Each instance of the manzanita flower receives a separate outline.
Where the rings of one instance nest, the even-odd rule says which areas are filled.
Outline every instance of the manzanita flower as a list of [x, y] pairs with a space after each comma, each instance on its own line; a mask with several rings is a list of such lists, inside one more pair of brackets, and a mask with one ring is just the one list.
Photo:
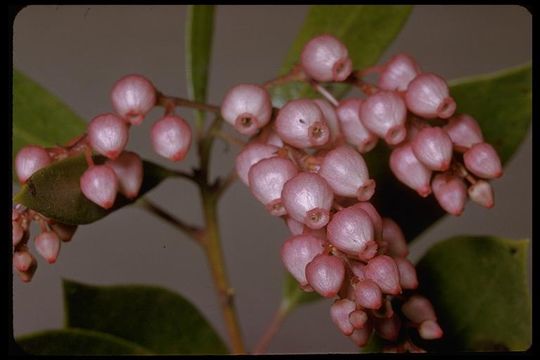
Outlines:
[[115, 159], [124, 149], [128, 141], [129, 135], [129, 131], [128, 126], [124, 120], [117, 116], [109, 113], [100, 115], [92, 119], [89, 124], [87, 132], [89, 145], [94, 150], [110, 159]]
[[285, 267], [294, 278], [299, 282], [300, 286], [307, 290], [312, 290], [308, 285], [308, 281], [306, 277], [306, 265], [312, 261], [314, 257], [324, 252], [323, 241], [320, 237], [309, 234], [303, 234], [290, 237], [284, 243], [281, 248], [281, 258]]
[[373, 280], [365, 279], [358, 282], [354, 285], [355, 302], [362, 307], [366, 309], [379, 309], [382, 305], [382, 292], [380, 287]]
[[368, 168], [363, 158], [357, 151], [346, 145], [342, 145], [333, 149], [326, 154], [320, 166], [319, 175], [323, 177], [328, 183], [334, 192], [338, 195], [356, 198], [361, 201], [369, 200], [374, 193], [375, 189], [375, 181], [369, 178]]
[[334, 297], [338, 293], [342, 286], [345, 274], [345, 268], [343, 260], [335, 256], [323, 254], [319, 254], [313, 258], [313, 259], [306, 267], [306, 278], [309, 284], [316, 292], [325, 297], [329, 298]]
[[278, 150], [279, 149], [275, 146], [257, 142], [251, 142], [244, 147], [236, 157], [235, 162], [235, 168], [237, 173], [239, 177], [243, 183], [249, 186], [249, 182], [248, 175], [250, 168], [261, 160], [275, 156]]
[[454, 114], [456, 108], [456, 104], [453, 98], [449, 94], [449, 90], [445, 80], [439, 76], [431, 73], [422, 73], [409, 83], [406, 93], [405, 98], [408, 109], [415, 114], [428, 119], [441, 118], [446, 119], [450, 117]]
[[472, 116], [465, 114], [460, 114], [460, 115], [451, 117], [443, 128], [450, 137], [455, 146], [455, 150], [462, 152], [474, 145], [483, 142], [483, 136], [480, 127], [476, 121]]
[[287, 214], [286, 204], [284, 207], [285, 200], [283, 198], [282, 192], [285, 183], [296, 175], [298, 171], [295, 165], [288, 159], [277, 157], [272, 157], [261, 160], [250, 168], [248, 175], [249, 187], [254, 196], [263, 204], [272, 215], [277, 216], [281, 216]]
[[351, 335], [355, 328], [349, 319], [349, 315], [357, 308], [355, 302], [348, 299], [338, 299], [331, 305], [330, 310], [330, 315], [333, 322], [339, 329], [343, 334], [347, 336]]
[[284, 184], [282, 194], [282, 200], [288, 214], [296, 220], [303, 223], [311, 229], [319, 229], [325, 226], [328, 222], [330, 218], [330, 211], [333, 201], [333, 194], [332, 190], [324, 178], [314, 173], [300, 172]]
[[80, 188], [85, 197], [103, 208], [108, 209], [112, 207], [115, 201], [118, 188], [118, 179], [114, 171], [108, 165], [93, 165], [86, 170], [81, 177], [80, 182]]
[[379, 255], [369, 260], [364, 270], [366, 278], [374, 281], [381, 289], [384, 294], [397, 295], [401, 293], [401, 289], [399, 275], [399, 271], [396, 262], [391, 257], [384, 255]]
[[413, 264], [409, 260], [405, 258], [400, 258], [398, 257], [394, 259], [398, 269], [400, 285], [402, 289], [408, 290], [412, 289], [416, 289], [419, 285], [415, 268]]
[[289, 102], [279, 110], [278, 114], [275, 121], [275, 130], [284, 142], [295, 147], [300, 148], [320, 147], [326, 145], [330, 138], [330, 130], [320, 108], [313, 100], [307, 99], [297, 99]]
[[416, 324], [419, 324], [427, 320], [437, 320], [435, 312], [431, 303], [428, 299], [423, 296], [415, 294], [410, 297], [406, 302], [404, 302], [401, 308], [402, 313], [412, 322]]
[[397, 223], [393, 220], [389, 218], [382, 218], [382, 240], [385, 244], [387, 252], [387, 254], [393, 257], [404, 257], [408, 256], [409, 252], [406, 240], [404, 235], [401, 229]]
[[399, 316], [394, 313], [390, 318], [382, 317], [373, 317], [373, 326], [378, 335], [382, 338], [389, 341], [394, 341], [398, 338], [401, 325], [401, 321]]
[[39, 146], [30, 145], [22, 148], [17, 154], [15, 160], [15, 168], [18, 179], [23, 184], [37, 171], [47, 166], [53, 161], [45, 149]]
[[157, 97], [155, 87], [149, 80], [142, 76], [134, 74], [135, 75], [128, 75], [118, 80], [113, 87], [111, 94], [111, 98], [114, 109], [120, 116], [133, 125], [139, 125], [143, 120], [147, 113], [155, 106]]
[[464, 153], [463, 158], [465, 167], [474, 174], [485, 179], [493, 179], [502, 176], [502, 167], [500, 159], [494, 148], [489, 143], [479, 143], [474, 145]]
[[351, 206], [351, 208], [356, 208], [361, 209], [367, 213], [371, 220], [373, 227], [376, 241], [382, 240], [382, 219], [380, 215], [374, 206], [370, 202], [364, 201]]
[[411, 142], [412, 149], [417, 159], [429, 169], [435, 171], [444, 171], [448, 169], [452, 161], [453, 149], [453, 145], [451, 139], [444, 130], [438, 127], [425, 127], [419, 131]]
[[392, 57], [385, 65], [380, 75], [378, 82], [378, 87], [384, 90], [399, 91], [406, 91], [409, 84], [421, 71], [415, 60], [406, 54], [401, 53]]
[[349, 320], [351, 324], [352, 324], [354, 328], [359, 329], [364, 328], [366, 324], [369, 320], [369, 316], [368, 315], [365, 311], [359, 309], [354, 311], [349, 314]]
[[305, 45], [301, 54], [301, 64], [306, 74], [314, 80], [325, 82], [330, 81], [343, 81], [349, 76], [352, 70], [352, 62], [348, 55], [348, 51], [345, 45], [339, 40], [333, 36], [325, 34], [313, 38]]
[[62, 242], [69, 242], [72, 238], [78, 227], [77, 225], [72, 225], [57, 222], [50, 224], [51, 231], [54, 231]]
[[431, 178], [431, 171], [417, 159], [410, 143], [405, 143], [392, 150], [390, 157], [390, 167], [395, 176], [403, 183], [417, 192], [420, 196], [424, 197], [428, 196], [431, 192], [430, 182]]
[[134, 199], [138, 194], [143, 181], [143, 164], [139, 155], [130, 151], [124, 151], [119, 157], [114, 160], [109, 160], [105, 163], [114, 171], [117, 176], [119, 184], [119, 191], [129, 199]]
[[467, 197], [467, 189], [463, 180], [459, 177], [450, 174], [442, 173], [443, 174], [438, 174], [433, 178], [431, 186], [435, 197], [442, 208], [447, 212], [458, 217], [463, 211]]
[[380, 91], [368, 97], [362, 104], [360, 108], [360, 119], [368, 130], [385, 140], [388, 144], [393, 145], [398, 144], [404, 140], [406, 136], [406, 128], [405, 124], [406, 120], [407, 110], [405, 103], [398, 93], [391, 91]]
[[51, 231], [45, 231], [36, 236], [35, 241], [35, 246], [37, 251], [47, 262], [51, 264], [56, 262], [60, 249], [61, 242], [58, 236], [55, 232]]
[[314, 99], [313, 101], [318, 105], [326, 121], [328, 127], [330, 131], [330, 137], [328, 145], [334, 144], [335, 140], [336, 142], [341, 135], [340, 126], [335, 108], [327, 101], [323, 99]]
[[375, 241], [375, 232], [371, 218], [367, 212], [357, 207], [348, 207], [337, 212], [332, 218], [327, 227], [327, 231], [328, 241], [338, 249], [349, 254], [358, 256], [360, 260], [366, 261], [375, 256], [378, 247]]
[[255, 84], [239, 84], [230, 89], [225, 96], [221, 108], [221, 113], [225, 121], [234, 126], [236, 130], [242, 134], [250, 136], [255, 134], [260, 128], [264, 126], [270, 121], [272, 113], [272, 106], [269, 94], [265, 88]]
[[486, 181], [482, 180], [478, 180], [469, 187], [467, 191], [469, 196], [471, 200], [480, 205], [487, 208], [490, 208], [494, 206], [494, 198], [493, 191], [491, 185]]
[[342, 130], [343, 135], [348, 143], [356, 147], [357, 150], [361, 153], [366, 153], [372, 150], [376, 145], [378, 141], [377, 136], [367, 129], [360, 119], [360, 109], [363, 102], [361, 99], [350, 98], [342, 101], [336, 109], [340, 126]]
[[167, 115], [154, 123], [151, 129], [151, 139], [153, 148], [156, 153], [172, 161], [179, 161], [185, 158], [191, 145], [192, 135], [191, 129], [188, 123], [181, 117], [174, 115]]

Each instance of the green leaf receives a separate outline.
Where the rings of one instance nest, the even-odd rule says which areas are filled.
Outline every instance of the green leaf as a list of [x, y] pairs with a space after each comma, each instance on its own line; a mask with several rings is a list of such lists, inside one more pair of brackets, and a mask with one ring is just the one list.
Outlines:
[[[361, 69], [375, 64], [386, 49], [398, 34], [405, 23], [412, 9], [412, 6], [378, 5], [316, 5], [311, 7], [304, 23], [287, 56], [280, 73], [284, 74], [291, 70], [294, 64], [298, 62], [303, 46], [313, 37], [325, 33], [332, 34], [341, 40], [347, 47], [355, 69]], [[280, 107], [287, 101], [295, 98], [316, 96], [309, 86], [303, 83], [296, 82], [281, 86], [276, 86], [271, 89], [274, 105]], [[349, 87], [348, 85], [332, 86], [333, 93], [339, 97], [345, 94]]]
[[[185, 51], [186, 57], [186, 74], [189, 94], [192, 99], [201, 102], [206, 102], [208, 76], [211, 52], [213, 33], [214, 9], [214, 5], [189, 5], [187, 11]], [[196, 114], [198, 127], [201, 128], [204, 119], [202, 111], [195, 111]]]
[[[85, 131], [87, 124], [66, 105], [44, 88], [18, 70], [13, 69], [13, 159], [21, 148], [27, 145], [34, 144], [49, 147], [64, 143]], [[14, 182], [16, 177], [13, 170]]]
[[[110, 209], [106, 210], [86, 198], [80, 190], [80, 178], [87, 168], [87, 163], [83, 154], [58, 161], [34, 173], [14, 198], [14, 203], [20, 203], [54, 220], [67, 224], [79, 225], [91, 223], [100, 219], [114, 211], [133, 202], [119, 193], [114, 206]], [[156, 186], [168, 176], [175, 175], [171, 171], [151, 162], [143, 161], [144, 180], [139, 193], [139, 197], [143, 195]], [[93, 160], [97, 163], [103, 163], [106, 158], [96, 155]]]
[[[456, 100], [459, 112], [471, 114], [477, 120], [481, 127], [486, 141], [493, 145], [505, 164], [516, 151], [527, 134], [532, 115], [532, 89], [531, 66], [527, 65], [494, 73], [451, 82], [451, 94]], [[391, 172], [388, 166], [389, 150], [383, 145], [379, 144], [375, 150], [365, 156], [372, 176], [376, 179], [377, 190], [373, 200], [375, 204], [384, 216], [390, 217], [400, 224], [409, 242], [446, 214], [438, 204], [433, 196], [424, 199], [418, 196], [415, 192], [399, 182]]]
[[418, 264], [417, 269], [422, 292], [431, 300], [435, 308], [439, 322], [445, 334], [441, 340], [429, 342], [425, 345], [428, 349], [443, 351], [495, 351], [499, 350], [522, 351], [527, 349], [531, 344], [532, 329], [531, 306], [528, 293], [527, 258], [528, 240], [515, 240], [484, 236], [471, 237], [461, 236], [449, 239], [433, 246]]
[[64, 280], [64, 290], [66, 314], [66, 326], [88, 329], [107, 333], [141, 345], [159, 354], [227, 354], [227, 348], [213, 328], [194, 306], [181, 296], [168, 290], [156, 287], [134, 285], [130, 286], [92, 286]]
[[26, 352], [33, 355], [139, 355], [152, 354], [149, 350], [117, 337], [108, 334], [92, 331], [80, 329], [64, 329], [60, 330], [50, 330], [18, 337], [16, 340], [17, 344]]

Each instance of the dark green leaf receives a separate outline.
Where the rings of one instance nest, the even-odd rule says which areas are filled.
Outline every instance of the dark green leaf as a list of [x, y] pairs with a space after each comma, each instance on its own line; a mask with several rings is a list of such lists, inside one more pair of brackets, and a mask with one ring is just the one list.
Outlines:
[[[84, 156], [80, 155], [56, 162], [34, 173], [14, 198], [14, 203], [20, 203], [54, 220], [67, 224], [79, 225], [91, 223], [132, 202], [119, 193], [113, 208], [106, 210], [87, 199], [80, 190], [80, 177], [88, 167]], [[172, 172], [153, 163], [143, 160], [144, 178], [139, 197], [158, 185], [165, 177], [173, 175]], [[100, 163], [104, 162], [104, 157], [96, 156], [93, 161]]]
[[222, 354], [227, 353], [227, 348], [210, 324], [192, 304], [179, 295], [162, 288], [145, 286], [91, 286], [69, 281], [64, 281], [64, 291], [66, 311], [66, 326], [88, 329], [107, 333], [141, 345], [159, 354]]
[[[214, 12], [214, 5], [189, 5], [187, 11], [185, 51], [186, 57], [186, 74], [189, 94], [192, 99], [201, 102], [205, 102], [206, 98], [209, 67], [210, 62], [213, 32]], [[198, 124], [202, 124], [203, 118], [203, 112], [196, 111], [197, 120]]]
[[[459, 112], [471, 114], [479, 123], [485, 136], [485, 140], [493, 145], [501, 157], [503, 163], [507, 162], [516, 151], [526, 135], [531, 121], [532, 101], [532, 90], [531, 67], [528, 65], [491, 74], [451, 82], [451, 94], [457, 102]], [[396, 180], [388, 167], [389, 152], [385, 146], [379, 144], [377, 148], [366, 156], [371, 175], [376, 179], [377, 189], [374, 201], [381, 213], [396, 220], [400, 225], [405, 233], [407, 239], [411, 241], [423, 231], [446, 214], [440, 207], [432, 195], [424, 199]]]
[[19, 150], [26, 145], [35, 144], [49, 147], [64, 143], [85, 132], [86, 123], [55, 96], [19, 71], [14, 69], [13, 74], [13, 159]]
[[422, 292], [432, 301], [445, 334], [441, 340], [428, 343], [429, 349], [447, 351], [495, 351], [500, 350], [523, 351], [531, 345], [531, 306], [528, 293], [527, 258], [528, 240], [514, 240], [491, 237], [471, 237], [463, 236], [449, 239], [436, 245], [422, 258], [417, 267]]
[[[406, 21], [412, 9], [412, 6], [350, 5], [317, 5], [311, 7], [304, 23], [287, 56], [280, 73], [285, 75], [299, 59], [300, 54], [305, 44], [313, 37], [325, 33], [331, 34], [339, 38], [347, 47], [355, 69], [362, 69], [371, 65], [375, 64], [385, 50], [399, 33]], [[306, 85], [302, 83], [291, 83], [284, 86], [276, 86], [271, 89], [274, 105], [280, 107], [287, 101], [299, 97], [312, 97], [316, 94]], [[337, 96], [344, 95], [349, 86], [333, 86], [333, 91]]]
[[16, 339], [17, 344], [26, 352], [33, 355], [137, 355], [152, 354], [149, 350], [125, 340], [108, 334], [92, 331], [80, 329], [64, 329], [60, 330], [51, 330], [23, 336]]

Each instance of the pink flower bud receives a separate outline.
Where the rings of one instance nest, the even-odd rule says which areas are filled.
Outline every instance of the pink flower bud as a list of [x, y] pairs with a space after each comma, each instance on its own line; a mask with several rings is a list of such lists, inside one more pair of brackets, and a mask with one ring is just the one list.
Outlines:
[[417, 192], [421, 197], [427, 197], [431, 192], [430, 181], [432, 172], [417, 159], [413, 151], [410, 143], [406, 143], [393, 150], [390, 156], [390, 167], [395, 176], [403, 183]]
[[293, 236], [287, 239], [281, 248], [281, 258], [285, 267], [295, 279], [299, 282], [300, 286], [305, 287], [309, 284], [306, 278], [306, 265], [311, 262], [315, 256], [322, 253], [324, 249], [323, 241], [317, 236], [307, 234], [305, 235], [301, 235]]
[[260, 143], [256, 142], [251, 142], [245, 146], [237, 156], [235, 162], [235, 168], [237, 173], [239, 177], [243, 183], [249, 186], [249, 180], [248, 176], [250, 168], [261, 160], [275, 156], [278, 150], [278, 148], [274, 146]]
[[343, 43], [333, 36], [325, 34], [313, 38], [305, 45], [301, 54], [301, 64], [306, 74], [314, 80], [325, 82], [332, 81], [343, 81], [349, 76], [352, 70], [352, 62], [348, 55], [348, 51], [346, 47]]
[[442, 208], [447, 212], [458, 217], [463, 212], [467, 196], [467, 191], [466, 186], [462, 179], [456, 176], [445, 174], [437, 174], [432, 181], [432, 189], [436, 199]]
[[453, 98], [449, 96], [449, 89], [444, 79], [432, 73], [422, 73], [409, 83], [405, 97], [406, 103], [409, 110], [415, 114], [428, 119], [441, 118], [446, 119], [450, 117], [454, 114], [456, 108], [456, 104]]
[[366, 345], [368, 342], [371, 336], [373, 328], [370, 320], [364, 327], [359, 329], [355, 329], [351, 335], [349, 337], [358, 347], [362, 347]]
[[269, 94], [266, 89], [258, 85], [252, 84], [239, 84], [230, 89], [225, 96], [221, 109], [221, 113], [225, 121], [234, 126], [236, 130], [242, 134], [250, 136], [255, 134], [260, 128], [264, 126], [270, 121], [272, 113], [272, 106]]
[[479, 143], [474, 145], [464, 153], [463, 158], [465, 167], [474, 174], [482, 178], [489, 179], [497, 178], [502, 176], [502, 167], [500, 159], [494, 148], [489, 143]]
[[373, 205], [369, 202], [360, 202], [350, 207], [357, 208], [361, 209], [366, 212], [369, 216], [373, 225], [374, 232], [376, 241], [381, 240], [382, 236], [382, 219], [380, 215]]
[[320, 167], [319, 173], [328, 183], [334, 192], [338, 195], [357, 198], [361, 201], [369, 200], [374, 193], [375, 189], [375, 184], [374, 180], [370, 179], [367, 166], [361, 155], [357, 151], [346, 145], [342, 145], [330, 151], [325, 155]]
[[37, 251], [47, 262], [51, 264], [56, 262], [60, 249], [61, 242], [58, 236], [55, 232], [50, 231], [46, 231], [39, 234], [35, 239], [35, 246]]
[[119, 191], [129, 199], [134, 199], [138, 194], [142, 184], [143, 178], [143, 164], [140, 156], [133, 152], [128, 151], [124, 151], [119, 157], [114, 160], [109, 160], [105, 163], [114, 171], [117, 176], [119, 184]]
[[382, 239], [384, 243], [386, 243], [388, 256], [397, 257], [404, 257], [408, 256], [409, 252], [406, 240], [404, 235], [401, 229], [397, 223], [393, 220], [389, 218], [382, 218]]
[[360, 281], [365, 279], [365, 275], [364, 271], [365, 265], [363, 262], [353, 260], [349, 260], [349, 268], [354, 276]]
[[426, 127], [419, 131], [415, 138], [411, 142], [412, 149], [417, 159], [425, 165], [428, 169], [436, 171], [444, 171], [448, 169], [452, 161], [453, 149], [452, 141], [445, 131], [438, 127]]
[[270, 129], [270, 133], [267, 138], [265, 143], [268, 145], [278, 147], [276, 148], [280, 148], [284, 146], [284, 142], [283, 141], [275, 131], [271, 130]]
[[343, 334], [347, 336], [351, 335], [354, 330], [354, 328], [349, 319], [349, 315], [356, 309], [356, 304], [352, 301], [348, 299], [339, 299], [334, 302], [331, 306], [330, 311], [330, 315], [333, 322], [339, 329]]
[[158, 154], [173, 161], [179, 161], [185, 158], [191, 145], [192, 135], [191, 129], [188, 123], [181, 117], [173, 115], [167, 115], [154, 123], [151, 129], [151, 138], [154, 151]]
[[21, 281], [27, 283], [31, 281], [34, 275], [37, 268], [37, 262], [34, 262], [28, 271], [23, 272], [17, 271], [17, 273]]
[[468, 189], [468, 194], [471, 200], [480, 205], [487, 208], [492, 208], [494, 205], [494, 198], [493, 191], [491, 185], [487, 182], [482, 180], [478, 180], [475, 184], [471, 185]]
[[343, 262], [340, 258], [331, 255], [319, 254], [313, 258], [313, 259], [306, 267], [306, 278], [309, 284], [316, 292], [325, 297], [329, 298], [334, 297], [338, 293], [342, 286], [345, 274], [345, 267]]
[[420, 295], [413, 295], [402, 305], [401, 310], [404, 315], [412, 322], [416, 324], [419, 324], [427, 320], [435, 321], [437, 319], [432, 305], [430, 301], [426, 298]]
[[407, 111], [405, 103], [398, 93], [389, 91], [381, 91], [368, 97], [363, 103], [360, 109], [360, 119], [368, 130], [385, 140], [388, 144], [393, 145], [400, 143], [406, 138], [406, 128], [405, 126]]
[[332, 105], [327, 101], [323, 99], [314, 99], [313, 101], [318, 105], [326, 121], [328, 127], [330, 131], [330, 138], [329, 143], [333, 143], [341, 136], [341, 132], [337, 114], [335, 109], [333, 105]]
[[379, 309], [382, 305], [382, 292], [380, 287], [373, 281], [369, 279], [364, 279], [355, 284], [355, 302], [360, 306], [366, 309]]
[[394, 56], [386, 63], [378, 81], [378, 87], [384, 90], [396, 91], [394, 90], [405, 91], [410, 83], [421, 71], [415, 60], [405, 54], [401, 53]]
[[27, 272], [36, 264], [36, 260], [35, 259], [30, 252], [25, 249], [23, 250], [14, 252], [13, 255], [13, 265], [16, 270], [20, 272]]
[[302, 223], [295, 220], [292, 217], [288, 216], [286, 218], [286, 222], [291, 234], [295, 235], [299, 235], [304, 233], [304, 231], [305, 225]]
[[349, 314], [349, 320], [353, 327], [357, 329], [360, 329], [365, 327], [369, 319], [368, 315], [365, 311], [361, 310], [356, 310]]
[[37, 171], [45, 167], [52, 162], [52, 160], [46, 150], [39, 146], [35, 146], [31, 145], [23, 148], [18, 152], [15, 159], [15, 163], [16, 173], [19, 180], [23, 184]]
[[112, 207], [115, 201], [118, 187], [118, 178], [112, 169], [106, 165], [95, 165], [90, 167], [81, 175], [80, 184], [81, 190], [85, 197], [103, 208], [108, 209]]
[[336, 110], [342, 132], [347, 142], [352, 145], [355, 146], [360, 153], [366, 153], [372, 150], [376, 145], [378, 141], [378, 137], [367, 129], [360, 119], [360, 109], [363, 101], [360, 99], [354, 99], [352, 98], [342, 101], [339, 105]]
[[401, 325], [401, 321], [398, 315], [394, 314], [391, 318], [383, 318], [373, 317], [373, 326], [378, 335], [382, 338], [391, 341], [395, 341], [398, 337]]
[[330, 130], [319, 107], [313, 100], [305, 99], [297, 99], [289, 102], [279, 110], [275, 123], [275, 130], [284, 142], [298, 148], [320, 147], [326, 145], [330, 138]]
[[281, 216], [287, 214], [286, 206], [284, 207], [284, 200], [282, 194], [285, 183], [296, 175], [298, 171], [296, 167], [290, 160], [279, 157], [272, 157], [261, 160], [250, 168], [248, 175], [249, 187], [254, 196], [262, 203], [273, 216]]
[[352, 206], [338, 211], [332, 218], [327, 227], [327, 231], [328, 241], [338, 249], [347, 253], [358, 256], [360, 260], [368, 260], [377, 254], [377, 245], [375, 241], [374, 226], [369, 214], [362, 209]]
[[447, 133], [456, 147], [456, 150], [467, 149], [476, 144], [483, 142], [483, 135], [480, 127], [474, 118], [466, 114], [463, 114], [450, 118], [447, 124], [443, 128]]
[[147, 79], [140, 75], [127, 75], [116, 82], [111, 93], [111, 98], [113, 106], [116, 112], [130, 123], [134, 125], [139, 125], [143, 120], [145, 116], [156, 104], [156, 91], [154, 85]]
[[16, 221], [12, 221], [12, 243], [13, 247], [16, 247], [22, 240], [24, 236], [25, 232], [23, 228], [20, 223]]
[[314, 173], [300, 172], [284, 184], [282, 194], [282, 200], [288, 214], [296, 220], [303, 223], [311, 229], [319, 229], [323, 227], [328, 223], [330, 215], [330, 211], [333, 201], [333, 194], [332, 190], [326, 181], [320, 176]]
[[77, 225], [71, 225], [59, 223], [52, 223], [54, 224], [50, 224], [50, 226], [51, 230], [55, 232], [61, 241], [65, 242], [69, 242], [72, 238], [78, 227]]
[[396, 262], [391, 257], [384, 255], [380, 255], [369, 260], [364, 270], [366, 278], [374, 281], [381, 289], [384, 294], [397, 295], [401, 293], [401, 288], [400, 284], [399, 271]]
[[92, 149], [101, 154], [111, 159], [115, 159], [124, 149], [128, 141], [129, 135], [129, 131], [128, 126], [124, 120], [113, 114], [103, 114], [92, 119], [88, 126], [87, 134], [89, 143]]
[[393, 258], [398, 268], [400, 282], [401, 288], [407, 290], [411, 289], [416, 289], [419, 285], [415, 268], [413, 264], [409, 260], [405, 258]]
[[432, 340], [441, 338], [443, 335], [443, 331], [440, 327], [438, 323], [436, 321], [428, 320], [421, 323], [418, 329], [420, 337], [427, 340]]

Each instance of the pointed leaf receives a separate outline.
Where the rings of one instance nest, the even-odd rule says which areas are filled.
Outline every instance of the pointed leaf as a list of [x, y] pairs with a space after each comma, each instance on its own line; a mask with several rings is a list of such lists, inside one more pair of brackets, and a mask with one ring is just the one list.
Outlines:
[[199, 311], [183, 297], [168, 290], [156, 287], [135, 285], [127, 286], [92, 286], [70, 281], [64, 281], [64, 292], [66, 312], [66, 326], [88, 329], [107, 333], [141, 345], [159, 354], [222, 354], [227, 353], [227, 347], [220, 338], [212, 327]]
[[[214, 9], [214, 5], [188, 5], [187, 11], [185, 51], [186, 55], [186, 74], [189, 94], [191, 99], [201, 102], [205, 102], [206, 98], [209, 67], [210, 63], [213, 33]], [[202, 111], [195, 111], [199, 128], [201, 127], [204, 119]]]
[[[527, 65], [494, 73], [451, 82], [451, 94], [457, 102], [459, 112], [471, 114], [479, 123], [485, 136], [485, 140], [494, 146], [504, 163], [510, 159], [526, 136], [530, 124], [532, 113], [532, 89], [531, 66]], [[373, 200], [383, 215], [392, 218], [400, 224], [409, 242], [422, 232], [446, 214], [438, 204], [433, 196], [424, 199], [398, 181], [388, 167], [389, 150], [380, 143], [375, 150], [366, 155], [371, 177], [375, 178], [377, 185], [377, 190]]]
[[108, 334], [92, 331], [80, 329], [64, 329], [60, 330], [50, 330], [22, 336], [16, 339], [17, 344], [27, 353], [33, 355], [138, 355], [151, 354], [150, 351], [138, 345]]
[[[18, 70], [13, 69], [13, 160], [20, 148], [31, 144], [40, 145], [48, 147], [64, 143], [85, 131], [86, 123], [67, 106], [54, 95]], [[13, 180], [17, 180], [13, 170]]]
[[532, 323], [531, 307], [528, 290], [527, 259], [528, 240], [515, 240], [484, 236], [469, 237], [462, 236], [449, 239], [433, 246], [418, 264], [417, 269], [422, 292], [431, 300], [434, 305], [440, 324], [445, 334], [441, 340], [427, 343], [428, 349], [439, 351], [524, 351], [531, 345]]
[[[79, 155], [56, 162], [34, 173], [14, 198], [14, 203], [20, 203], [54, 220], [67, 224], [79, 225], [91, 223], [100, 219], [114, 211], [133, 202], [119, 193], [114, 206], [110, 209], [106, 210], [86, 198], [80, 190], [80, 178], [87, 168], [87, 164], [84, 155]], [[172, 172], [156, 164], [147, 161], [143, 161], [144, 180], [139, 193], [139, 197], [143, 195], [156, 186], [168, 176], [174, 175]], [[105, 159], [99, 155], [93, 158], [96, 163], [103, 163]]]
[[[313, 37], [325, 33], [332, 34], [341, 40], [347, 47], [355, 69], [361, 69], [375, 64], [385, 50], [399, 33], [409, 16], [413, 6], [393, 5], [316, 5], [311, 7], [303, 25], [286, 58], [280, 73], [284, 74], [291, 70], [294, 64], [298, 62], [304, 45]], [[299, 97], [312, 97], [316, 95], [309, 86], [302, 83], [295, 82], [286, 85], [273, 87], [271, 91], [274, 105], [280, 107], [287, 101]], [[338, 97], [343, 96], [350, 87], [346, 85], [331, 86], [332, 92]]]

